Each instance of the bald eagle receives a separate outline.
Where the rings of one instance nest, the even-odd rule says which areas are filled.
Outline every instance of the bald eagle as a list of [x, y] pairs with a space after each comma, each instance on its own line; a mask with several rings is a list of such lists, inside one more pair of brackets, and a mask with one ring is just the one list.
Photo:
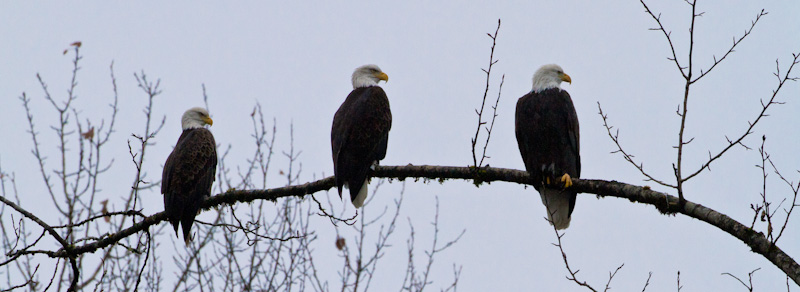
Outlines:
[[549, 221], [558, 229], [566, 229], [570, 223], [570, 216], [575, 206], [577, 192], [568, 190], [572, 183], [571, 178], [580, 176], [581, 165], [580, 161], [579, 130], [578, 118], [570, 95], [560, 88], [560, 82], [565, 81], [571, 83], [571, 78], [557, 64], [543, 65], [534, 74], [532, 91], [520, 98], [516, 106], [515, 129], [519, 149], [527, 171], [535, 181], [540, 182], [534, 185], [547, 209]]
[[365, 65], [356, 69], [352, 75], [352, 81], [353, 89], [334, 115], [331, 133], [332, 154], [334, 166], [334, 174], [340, 198], [342, 197], [342, 186], [348, 187], [353, 205], [357, 208], [363, 206], [367, 196], [368, 172], [371, 166], [386, 156], [388, 136], [392, 121], [388, 98], [385, 92], [377, 83], [381, 80], [388, 81], [388, 77], [377, 65]]
[[183, 131], [172, 152], [167, 159], [163, 169], [161, 191], [164, 196], [165, 211], [170, 222], [173, 226], [178, 237], [178, 224], [182, 225], [184, 241], [188, 245], [191, 240], [191, 227], [200, 209], [200, 205], [204, 199], [210, 195], [212, 185], [215, 179], [217, 157], [215, 140], [211, 132], [203, 126], [212, 125], [213, 121], [205, 109], [199, 107], [195, 107], [186, 111], [183, 115], [181, 121]]

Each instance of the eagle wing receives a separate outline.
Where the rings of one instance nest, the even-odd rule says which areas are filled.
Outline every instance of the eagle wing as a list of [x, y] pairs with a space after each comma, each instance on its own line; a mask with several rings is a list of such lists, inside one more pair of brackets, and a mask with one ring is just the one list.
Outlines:
[[517, 138], [518, 146], [526, 168], [535, 179], [544, 179], [545, 175], [561, 175], [566, 173], [573, 177], [580, 177], [579, 125], [574, 106], [568, 93], [559, 89], [549, 89], [540, 93], [530, 92], [518, 100], [515, 119], [515, 133]]
[[164, 196], [165, 210], [177, 233], [179, 221], [183, 226], [184, 232], [184, 238], [188, 238], [190, 228], [203, 200], [210, 195], [212, 185], [215, 179], [217, 161], [216, 146], [212, 133], [204, 128], [184, 130], [175, 147], [165, 163], [162, 175], [162, 192]]

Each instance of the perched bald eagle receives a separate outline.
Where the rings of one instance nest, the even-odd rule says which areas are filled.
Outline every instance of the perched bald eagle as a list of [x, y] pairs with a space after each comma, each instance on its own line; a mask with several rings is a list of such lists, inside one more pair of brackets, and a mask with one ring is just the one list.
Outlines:
[[334, 173], [340, 199], [342, 195], [342, 187], [347, 186], [350, 191], [350, 196], [353, 204], [356, 208], [363, 206], [367, 196], [368, 172], [371, 166], [386, 156], [388, 136], [392, 121], [388, 98], [385, 92], [377, 83], [381, 80], [388, 81], [388, 77], [377, 65], [365, 65], [356, 69], [352, 75], [352, 81], [353, 89], [334, 115], [331, 133], [331, 139]]
[[548, 218], [557, 229], [566, 229], [570, 223], [570, 216], [575, 206], [577, 192], [568, 190], [572, 183], [571, 177], [580, 177], [581, 165], [580, 161], [579, 130], [578, 118], [570, 95], [560, 88], [560, 82], [565, 81], [571, 83], [571, 79], [557, 64], [543, 65], [534, 74], [532, 91], [520, 98], [516, 106], [515, 129], [519, 149], [526, 168], [533, 179], [541, 183], [534, 186], [539, 193], [548, 213]]
[[181, 121], [183, 131], [175, 147], [167, 159], [163, 169], [161, 191], [164, 196], [165, 211], [170, 222], [173, 226], [177, 237], [179, 224], [182, 225], [184, 241], [188, 245], [191, 240], [191, 227], [200, 209], [200, 205], [204, 199], [210, 195], [215, 176], [217, 163], [217, 157], [215, 140], [211, 132], [203, 126], [212, 125], [213, 121], [205, 109], [199, 107], [195, 107], [186, 111], [183, 115]]

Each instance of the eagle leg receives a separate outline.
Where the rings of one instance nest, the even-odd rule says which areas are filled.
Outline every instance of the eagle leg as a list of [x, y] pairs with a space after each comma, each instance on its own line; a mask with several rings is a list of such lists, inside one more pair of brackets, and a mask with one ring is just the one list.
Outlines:
[[572, 186], [573, 185], [572, 180], [569, 174], [565, 173], [561, 178], [561, 182], [564, 183], [564, 188], [568, 188]]

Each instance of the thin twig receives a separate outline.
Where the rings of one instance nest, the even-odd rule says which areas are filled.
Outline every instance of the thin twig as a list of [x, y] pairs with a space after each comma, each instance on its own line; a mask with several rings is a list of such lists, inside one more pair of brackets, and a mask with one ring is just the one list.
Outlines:
[[652, 272], [651, 270], [648, 275], [648, 277], [642, 290], [642, 292], [645, 292], [650, 283], [650, 279], [651, 279], [653, 273]]
[[754, 291], [754, 286], [752, 281], [753, 275], [756, 271], [760, 270], [762, 268], [757, 268], [748, 273], [748, 279], [749, 285], [739, 278], [730, 273], [725, 272], [720, 275], [727, 275], [737, 280], [738, 281], [746, 288], [751, 292]]
[[566, 278], [570, 281], [575, 283], [592, 291], [597, 292], [597, 290], [590, 285], [585, 281], [578, 280], [577, 275], [581, 270], [577, 270], [573, 271], [570, 266], [568, 261], [567, 256], [563, 248], [562, 240], [561, 240], [565, 233], [560, 233], [556, 227], [550, 222], [556, 235], [557, 243], [552, 244], [557, 247], [561, 253], [562, 258], [566, 268], [569, 274]]
[[499, 86], [497, 98], [494, 106], [492, 106], [492, 117], [491, 121], [490, 126], [485, 128], [487, 135], [483, 149], [481, 161], [478, 163], [478, 167], [482, 166], [485, 158], [489, 158], [486, 153], [491, 136], [495, 121], [498, 116], [497, 111], [504, 81], [505, 74], [502, 74], [501, 81]]
[[652, 176], [644, 170], [643, 163], [636, 163], [633, 158], [636, 156], [625, 151], [620, 143], [619, 138], [619, 129], [614, 133], [611, 132], [614, 127], [608, 124], [608, 115], [604, 113], [601, 106], [599, 102], [597, 102], [599, 114], [603, 120], [603, 126], [606, 128], [608, 135], [617, 146], [617, 150], [610, 152], [613, 153], [621, 153], [624, 159], [634, 166], [641, 174], [647, 177], [646, 181], [652, 181], [664, 186], [672, 188], [677, 188], [677, 186], [667, 183]]
[[[492, 40], [492, 45], [491, 47], [489, 64], [487, 69], [482, 69], [486, 75], [486, 83], [481, 105], [480, 109], [475, 109], [475, 112], [478, 117], [478, 123], [476, 127], [476, 131], [474, 136], [471, 140], [472, 149], [473, 163], [475, 168], [480, 168], [485, 157], [485, 150], [486, 144], [484, 147], [484, 153], [479, 162], [477, 155], [477, 143], [481, 129], [487, 122], [483, 121], [483, 114], [489, 89], [492, 66], [499, 61], [494, 59], [493, 55], [496, 46], [496, 42], [501, 22], [498, 18], [498, 24], [494, 35], [487, 33], [487, 34]], [[499, 92], [498, 94], [498, 102], [499, 100]], [[489, 139], [487, 136], [487, 144]], [[489, 130], [489, 135], [491, 134]]]
[[713, 64], [708, 69], [704, 71], [701, 68], [700, 74], [696, 79], [691, 80], [691, 84], [696, 82], [709, 73], [719, 64], [730, 54], [734, 52], [734, 48], [746, 38], [752, 31], [760, 19], [764, 16], [768, 14], [763, 8], [757, 16], [756, 16], [755, 20], [751, 21], [751, 26], [744, 32], [742, 36], [738, 39], [734, 38], [732, 44], [726, 53], [719, 59], [713, 56]]

